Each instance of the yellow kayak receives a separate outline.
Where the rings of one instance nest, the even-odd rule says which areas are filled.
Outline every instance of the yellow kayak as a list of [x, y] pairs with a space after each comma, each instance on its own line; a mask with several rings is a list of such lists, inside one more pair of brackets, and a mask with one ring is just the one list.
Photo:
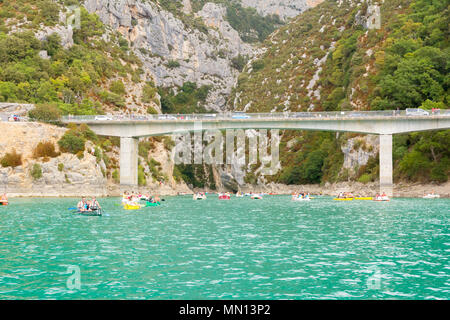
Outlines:
[[335, 198], [332, 200], [341, 201], [351, 201], [355, 198]]
[[373, 197], [356, 197], [353, 199], [358, 200], [373, 200]]
[[134, 205], [124, 204], [124, 206], [123, 206], [125, 210], [136, 210], [141, 208], [141, 206], [139, 205]]

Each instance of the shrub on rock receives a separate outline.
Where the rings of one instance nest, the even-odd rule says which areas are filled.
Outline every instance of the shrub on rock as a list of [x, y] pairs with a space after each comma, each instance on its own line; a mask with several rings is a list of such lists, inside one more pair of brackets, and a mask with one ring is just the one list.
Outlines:
[[3, 167], [16, 167], [22, 165], [22, 155], [17, 153], [15, 149], [14, 149], [11, 151], [13, 152], [7, 153], [0, 159], [0, 163], [2, 166]]

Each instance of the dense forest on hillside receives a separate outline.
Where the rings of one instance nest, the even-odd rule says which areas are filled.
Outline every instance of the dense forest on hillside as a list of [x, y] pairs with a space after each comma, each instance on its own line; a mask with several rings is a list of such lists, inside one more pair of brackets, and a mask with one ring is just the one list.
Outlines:
[[[302, 14], [268, 38], [264, 44], [267, 50], [261, 58], [252, 62], [239, 77], [237, 88], [230, 99], [230, 104], [237, 101], [236, 108], [252, 112], [289, 110], [294, 111], [372, 110], [401, 109], [419, 107], [426, 109], [448, 107], [450, 101], [449, 88], [450, 81], [449, 70], [450, 53], [448, 32], [449, 18], [449, 1], [402, 0], [380, 1], [381, 15], [381, 28], [368, 30], [361, 19], [367, 14], [368, 5], [364, 1], [358, 6], [352, 6], [350, 1], [337, 2], [326, 1]], [[340, 168], [344, 157], [340, 147], [354, 135], [334, 135], [318, 133], [301, 133], [285, 132], [282, 142], [295, 141], [294, 145], [281, 151], [283, 171], [271, 180], [287, 183], [315, 183], [357, 179], [361, 181], [375, 181], [378, 177], [378, 165], [374, 158], [363, 168], [357, 168], [352, 176]], [[395, 178], [416, 181], [447, 181], [450, 170], [450, 130], [441, 132], [419, 133], [394, 136]]]

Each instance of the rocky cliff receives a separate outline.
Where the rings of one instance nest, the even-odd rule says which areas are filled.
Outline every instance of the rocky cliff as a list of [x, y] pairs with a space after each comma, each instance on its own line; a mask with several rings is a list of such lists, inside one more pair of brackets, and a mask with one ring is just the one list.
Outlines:
[[[15, 151], [21, 156], [22, 164], [15, 167], [0, 167], [0, 193], [5, 192], [12, 196], [80, 196], [84, 195], [95, 196], [119, 195], [123, 191], [110, 175], [103, 158], [96, 156], [95, 146], [91, 141], [87, 141], [85, 151], [81, 154], [62, 153], [53, 157], [34, 157], [34, 151], [39, 142], [51, 142], [58, 152], [57, 142], [68, 129], [45, 124], [28, 122], [0, 122], [0, 129], [2, 133], [0, 141], [0, 160], [7, 153]], [[173, 164], [167, 151], [161, 143], [155, 143], [154, 149], [149, 153], [149, 157], [161, 163], [161, 172], [167, 175], [167, 181], [160, 181], [152, 176], [152, 172], [145, 166], [146, 173], [148, 177], [148, 184], [135, 189], [144, 192], [165, 195], [189, 191], [185, 183], [174, 181], [173, 176]], [[119, 148], [114, 146], [108, 153], [108, 162], [118, 162]], [[39, 166], [40, 175], [33, 176], [32, 171], [35, 165]]]
[[[106, 168], [103, 162], [97, 162], [96, 157], [90, 153], [93, 145], [89, 144], [81, 159], [75, 155], [64, 153], [56, 157], [46, 159], [33, 157], [33, 151], [39, 142], [47, 141], [57, 145], [56, 143], [64, 133], [66, 129], [44, 124], [19, 122], [8, 123], [0, 122], [0, 131], [2, 135], [0, 142], [0, 159], [8, 152], [16, 151], [22, 157], [22, 165], [14, 167], [0, 167], [0, 192], [6, 192], [13, 196], [61, 196], [90, 195], [103, 196], [107, 194], [107, 181], [104, 175]], [[42, 174], [40, 178], [36, 179], [32, 177], [31, 170], [36, 163], [40, 166]]]
[[279, 15], [281, 19], [285, 20], [288, 18], [292, 18], [298, 15], [302, 12], [311, 7], [314, 7], [324, 0], [266, 0], [262, 1], [258, 0], [242, 0], [243, 6], [255, 8], [260, 14], [265, 15], [274, 14]]
[[[130, 43], [132, 48], [136, 54], [144, 63], [144, 69], [150, 73], [157, 86], [170, 87], [181, 86], [186, 82], [193, 82], [200, 86], [205, 85], [211, 85], [205, 108], [220, 110], [224, 108], [232, 87], [239, 72], [231, 66], [230, 60], [238, 55], [251, 55], [253, 48], [241, 40], [238, 33], [224, 20], [225, 8], [219, 5], [211, 3], [206, 4], [201, 11], [194, 16], [188, 16], [193, 25], [187, 24], [170, 12], [164, 10], [153, 2], [137, 0], [86, 0], [85, 5], [90, 12], [96, 12], [103, 22], [121, 33]], [[194, 23], [209, 26], [202, 30], [195, 27]]]

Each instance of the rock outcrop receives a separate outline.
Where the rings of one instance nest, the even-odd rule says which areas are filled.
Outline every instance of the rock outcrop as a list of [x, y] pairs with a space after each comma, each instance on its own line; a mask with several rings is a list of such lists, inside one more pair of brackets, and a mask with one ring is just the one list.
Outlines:
[[[97, 162], [97, 158], [89, 152], [92, 148], [89, 142], [81, 160], [75, 155], [64, 153], [57, 157], [47, 159], [41, 158], [33, 159], [33, 150], [39, 142], [46, 141], [52, 142], [56, 146], [58, 141], [67, 129], [44, 124], [19, 122], [9, 123], [0, 122], [0, 131], [2, 135], [0, 142], [0, 158], [6, 153], [14, 150], [22, 156], [22, 165], [15, 167], [0, 167], [0, 192], [6, 192], [12, 196], [72, 196], [86, 194], [100, 196], [106, 195], [106, 180], [104, 176], [105, 168], [103, 161]], [[34, 164], [39, 164], [43, 176], [36, 180], [31, 176], [30, 172]]]
[[379, 137], [375, 135], [364, 135], [366, 136], [357, 137], [349, 139], [346, 144], [340, 147], [344, 155], [343, 169], [354, 169], [367, 164], [368, 160], [372, 157], [374, 157], [378, 154], [379, 150]]
[[324, 0], [267, 0], [263, 1], [259, 0], [242, 0], [242, 5], [248, 7], [252, 7], [256, 9], [261, 15], [270, 15], [275, 14], [279, 16], [282, 20], [296, 16], [302, 12], [310, 7], [313, 7]]
[[[171, 87], [179, 86], [188, 81], [195, 82], [198, 86], [205, 85], [211, 85], [205, 108], [220, 110], [224, 108], [227, 99], [238, 73], [231, 65], [230, 60], [239, 54], [246, 55], [252, 55], [252, 46], [243, 42], [236, 31], [234, 31], [224, 19], [225, 9], [217, 4], [208, 3], [198, 14], [197, 18], [203, 19], [206, 24], [214, 27], [207, 28], [207, 32], [202, 32], [198, 28], [190, 27], [171, 13], [164, 10], [154, 3], [137, 0], [86, 0], [85, 6], [89, 12], [95, 12], [105, 24], [118, 31], [130, 42], [132, 48], [136, 54], [144, 63], [144, 69], [150, 73], [157, 86]], [[176, 66], [170, 64], [171, 61], [177, 61]], [[188, 19], [197, 19], [191, 14]]]
[[[33, 152], [38, 143], [43, 141], [53, 143], [58, 150], [57, 143], [67, 129], [41, 123], [25, 122], [0, 122], [0, 160], [5, 154], [15, 150], [22, 157], [22, 165], [15, 167], [0, 167], [0, 193], [6, 192], [11, 196], [78, 196], [87, 195], [94, 196], [119, 195], [122, 191], [119, 185], [107, 179], [107, 169], [103, 160], [95, 156], [95, 146], [91, 141], [86, 142], [85, 150], [81, 158], [76, 155], [65, 153], [53, 158], [34, 158]], [[136, 187], [134, 191], [149, 192], [153, 194], [167, 195], [190, 191], [184, 182], [176, 182], [173, 177], [174, 164], [170, 157], [169, 151], [165, 149], [163, 143], [156, 143], [155, 148], [149, 153], [149, 157], [153, 158], [161, 164], [161, 173], [168, 177], [163, 182], [152, 178], [150, 171], [146, 186]], [[38, 164], [42, 173], [41, 177], [36, 179], [32, 177], [31, 170], [35, 164]], [[109, 152], [108, 157], [118, 163], [119, 148], [114, 147], [114, 152]]]

